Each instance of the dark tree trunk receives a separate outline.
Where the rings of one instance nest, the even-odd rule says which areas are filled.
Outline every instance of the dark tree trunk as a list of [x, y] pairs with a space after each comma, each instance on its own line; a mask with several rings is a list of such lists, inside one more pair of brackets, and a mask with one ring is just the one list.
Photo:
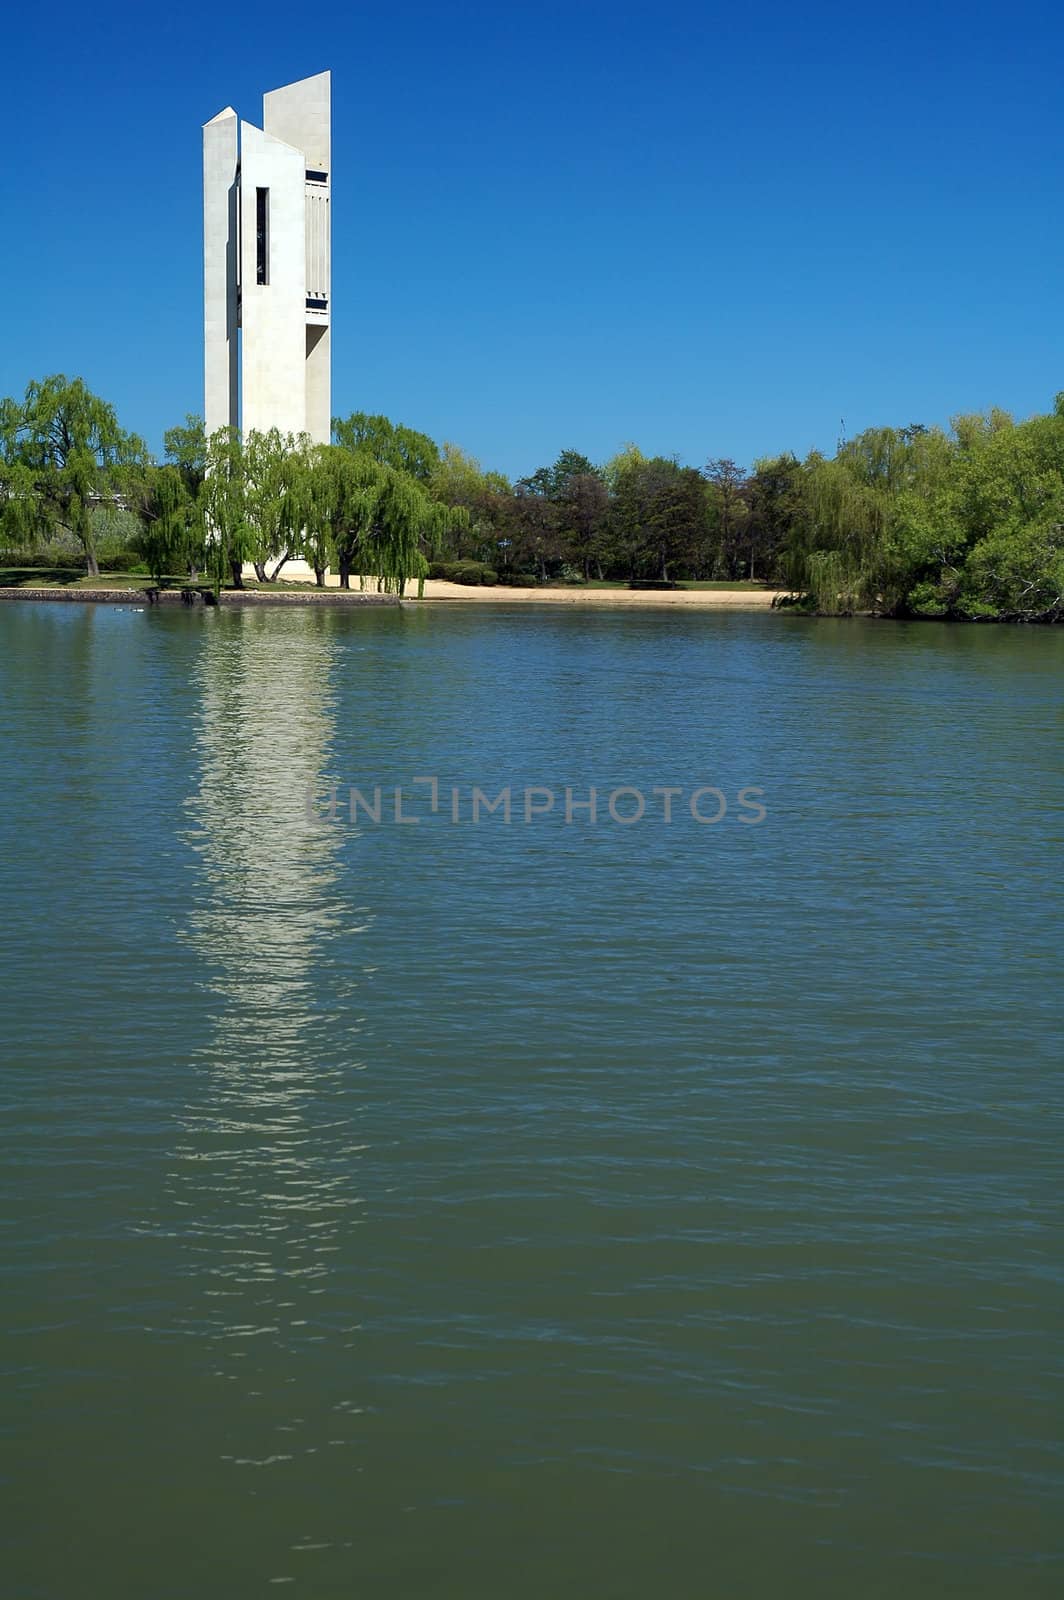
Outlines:
[[325, 574], [326, 570], [324, 567], [314, 566], [315, 583], [318, 588], [325, 588]]
[[87, 576], [96, 578], [100, 575], [100, 571], [98, 561], [94, 551], [86, 549], [86, 566]]
[[231, 559], [230, 563], [232, 583], [233, 587], [237, 589], [243, 589], [242, 564], [241, 560]]
[[339, 584], [342, 589], [350, 589], [350, 574], [351, 570], [350, 553], [341, 549], [339, 556]]
[[269, 575], [268, 581], [276, 582], [283, 567], [289, 558], [289, 554], [287, 553], [281, 557], [273, 571], [272, 575]]
[[256, 578], [259, 582], [267, 582], [267, 576], [265, 563], [255, 561], [253, 565]]

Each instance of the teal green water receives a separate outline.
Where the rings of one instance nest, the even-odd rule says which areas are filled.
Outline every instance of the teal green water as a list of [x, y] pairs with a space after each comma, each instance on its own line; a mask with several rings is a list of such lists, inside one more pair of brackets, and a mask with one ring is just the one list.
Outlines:
[[[6, 1594], [33, 1600], [240, 1600], [285, 1584], [305, 1596], [500, 1597], [1051, 1596], [1061, 1584], [1060, 969], [1064, 633], [728, 615], [489, 608], [193, 614], [15, 603], [0, 610], [3, 1121]], [[730, 811], [715, 827], [651, 804], [639, 823], [466, 815], [463, 796], [504, 787], [720, 787]], [[403, 786], [418, 824], [307, 820], [305, 788]], [[430, 812], [421, 775], [460, 789], [460, 819]], [[740, 824], [732, 798], [745, 785], [764, 789], [765, 821]]]

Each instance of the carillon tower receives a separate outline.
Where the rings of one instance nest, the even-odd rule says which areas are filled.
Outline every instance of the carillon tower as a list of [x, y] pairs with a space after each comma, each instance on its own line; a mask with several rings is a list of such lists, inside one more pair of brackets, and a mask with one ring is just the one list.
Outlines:
[[330, 233], [331, 155], [331, 74], [327, 71], [265, 94], [262, 129], [240, 120], [229, 106], [204, 126], [204, 416], [207, 435], [224, 426], [309, 434], [316, 442], [329, 443], [331, 427], [331, 256]]

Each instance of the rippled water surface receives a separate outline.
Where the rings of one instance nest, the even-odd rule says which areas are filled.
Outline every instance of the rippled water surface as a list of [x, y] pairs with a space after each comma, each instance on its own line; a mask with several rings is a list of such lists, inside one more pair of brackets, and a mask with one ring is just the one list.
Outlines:
[[[655, 1596], [1052, 1596], [1060, 1587], [1060, 891], [1064, 635], [1058, 632], [804, 621], [776, 616], [481, 608], [192, 614], [9, 603], [0, 612], [3, 1150], [7, 1189], [2, 1240], [8, 1594], [35, 1600], [240, 1600], [286, 1584], [303, 1594], [477, 1600]], [[697, 825], [679, 799], [670, 825], [655, 798], [638, 824], [560, 814], [565, 785], [584, 800], [589, 787], [764, 789], [765, 822]], [[384, 787], [381, 823], [307, 820], [306, 788]], [[515, 814], [468, 818], [468, 794], [514, 786]], [[523, 824], [523, 787], [553, 788], [559, 806]], [[418, 824], [392, 820], [397, 784]], [[436, 815], [416, 776], [441, 783]]]

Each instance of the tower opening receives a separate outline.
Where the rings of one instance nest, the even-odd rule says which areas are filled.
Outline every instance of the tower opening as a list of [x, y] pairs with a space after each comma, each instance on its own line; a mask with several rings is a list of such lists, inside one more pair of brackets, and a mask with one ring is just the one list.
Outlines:
[[256, 194], [256, 284], [265, 286], [269, 284], [269, 188], [257, 187]]

